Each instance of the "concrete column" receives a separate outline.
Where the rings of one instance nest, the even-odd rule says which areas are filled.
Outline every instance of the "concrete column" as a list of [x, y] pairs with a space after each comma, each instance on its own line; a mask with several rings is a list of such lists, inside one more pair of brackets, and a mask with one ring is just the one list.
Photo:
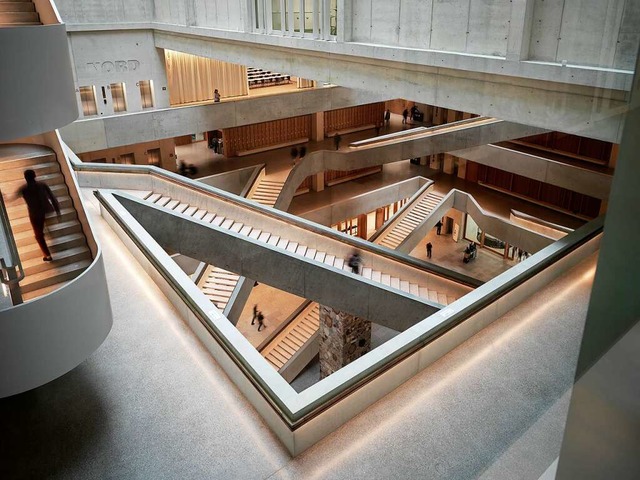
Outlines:
[[466, 172], [467, 160], [460, 158], [459, 157], [458, 164], [458, 177], [462, 179], [466, 179]]
[[337, 5], [338, 10], [337, 27], [337, 42], [349, 42], [352, 38], [352, 2], [349, 0], [338, 0]]
[[529, 55], [529, 50], [533, 18], [534, 0], [512, 0], [511, 16], [509, 26], [506, 60], [515, 61], [526, 60]]
[[321, 379], [326, 377], [370, 351], [371, 345], [371, 321], [345, 313], [320, 304], [319, 308], [320, 316], [319, 352]]
[[311, 140], [316, 141], [320, 141], [324, 140], [324, 112], [317, 112], [311, 115], [312, 122], [311, 129]]
[[[637, 161], [637, 153], [640, 149], [640, 75], [636, 74], [631, 93], [630, 109], [627, 115], [614, 176], [595, 277], [590, 299], [564, 437], [555, 479], [600, 478], [637, 479], [640, 475], [640, 464], [637, 458], [640, 402], [640, 356], [640, 330], [637, 325], [640, 318], [640, 297], [637, 292], [640, 281], [640, 256], [634, 253], [634, 243], [640, 235], [640, 165]], [[640, 68], [640, 57], [636, 62], [636, 73]]]
[[319, 172], [312, 177], [312, 181], [311, 190], [315, 192], [319, 192], [324, 190], [325, 186], [324, 181], [324, 172]]
[[449, 154], [444, 154], [444, 159], [443, 172], [447, 174], [452, 174], [454, 173], [455, 165], [455, 157]]

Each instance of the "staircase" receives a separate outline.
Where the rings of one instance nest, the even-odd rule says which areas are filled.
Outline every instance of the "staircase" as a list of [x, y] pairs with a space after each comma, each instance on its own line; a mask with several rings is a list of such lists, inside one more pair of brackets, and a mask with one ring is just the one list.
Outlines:
[[30, 25], [41, 25], [39, 16], [32, 1], [26, 0], [13, 0], [9, 1], [5, 0], [0, 0], [0, 27], [6, 27]]
[[[47, 147], [36, 145], [2, 145], [0, 149], [0, 188], [5, 196], [8, 214], [25, 275], [20, 284], [24, 300], [29, 300], [53, 291], [79, 275], [91, 264], [92, 257], [71, 199], [54, 152]], [[61, 220], [49, 219], [45, 228], [47, 242], [54, 260], [50, 262], [44, 262], [42, 253], [35, 239], [28, 215], [26, 204], [22, 198], [13, 198], [19, 188], [25, 185], [23, 171], [30, 168], [36, 172], [36, 180], [47, 183], [59, 202], [61, 211]]]
[[376, 243], [392, 249], [396, 249], [413, 231], [417, 226], [421, 224], [424, 220], [435, 208], [443, 199], [442, 195], [433, 192], [429, 192], [417, 202], [405, 211], [401, 220], [391, 227], [387, 233], [380, 239]]
[[[351, 271], [344, 259], [329, 252], [323, 252], [289, 240], [279, 235], [257, 229], [240, 221], [210, 212], [158, 193], [152, 192], [146, 196], [146, 200], [159, 206], [229, 230], [253, 239], [290, 252], [325, 264], [346, 271]], [[362, 276], [370, 280], [410, 294], [416, 296], [428, 299], [433, 302], [445, 305], [457, 300], [456, 296], [436, 291], [368, 267], [363, 267]]]
[[317, 303], [313, 302], [295, 318], [291, 321], [283, 331], [260, 352], [267, 361], [288, 381], [292, 381], [318, 352], [317, 336], [319, 329], [319, 307]]
[[231, 296], [236, 287], [240, 277], [236, 274], [214, 266], [208, 265], [205, 271], [197, 285], [199, 289], [203, 292], [218, 309], [223, 312], [227, 306]]
[[264, 178], [261, 178], [256, 188], [248, 198], [266, 206], [273, 207], [275, 204], [284, 185], [283, 181], [268, 180]]

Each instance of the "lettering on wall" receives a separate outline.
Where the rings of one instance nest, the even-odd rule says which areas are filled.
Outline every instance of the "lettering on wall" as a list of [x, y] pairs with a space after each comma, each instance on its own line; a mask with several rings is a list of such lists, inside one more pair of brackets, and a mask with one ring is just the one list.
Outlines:
[[89, 70], [100, 73], [127, 72], [137, 71], [140, 65], [140, 61], [134, 59], [132, 60], [121, 60], [97, 62], [88, 62], [87, 65]]

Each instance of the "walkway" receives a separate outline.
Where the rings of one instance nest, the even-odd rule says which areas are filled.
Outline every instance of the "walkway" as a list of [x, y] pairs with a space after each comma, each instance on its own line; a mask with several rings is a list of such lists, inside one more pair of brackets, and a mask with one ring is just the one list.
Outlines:
[[4, 429], [0, 441], [0, 477], [72, 479], [103, 478], [145, 479], [150, 478], [300, 479], [477, 478], [496, 480], [519, 478], [536, 480], [558, 455], [595, 262], [592, 257], [564, 277], [546, 287], [539, 294], [471, 339], [297, 458], [291, 459], [285, 450], [111, 230], [99, 215], [89, 191], [84, 196], [92, 205], [89, 211], [104, 253], [114, 317], [113, 330], [101, 348], [71, 373], [31, 392], [0, 401], [0, 422]]

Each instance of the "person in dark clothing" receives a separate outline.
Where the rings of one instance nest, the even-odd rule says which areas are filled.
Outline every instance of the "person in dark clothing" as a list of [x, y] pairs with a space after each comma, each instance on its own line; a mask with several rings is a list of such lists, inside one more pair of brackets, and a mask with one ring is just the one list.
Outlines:
[[264, 326], [264, 314], [263, 316], [262, 312], [258, 312], [257, 321], [258, 319], [258, 327], [257, 331], [260, 331]]
[[429, 260], [432, 256], [432, 245], [429, 241], [426, 246], [427, 258], [429, 258]]
[[51, 212], [55, 211], [59, 219], [61, 214], [59, 204], [48, 185], [42, 182], [36, 181], [36, 174], [34, 170], [29, 169], [24, 171], [24, 177], [27, 183], [17, 191], [17, 195], [22, 196], [27, 205], [30, 221], [37, 241], [43, 254], [43, 261], [47, 262], [52, 261], [52, 257], [44, 236], [44, 230], [46, 215]]
[[443, 226], [442, 221], [438, 221], [435, 226], [436, 227], [436, 231], [437, 235], [439, 235], [441, 234], [441, 230], [442, 226]]
[[390, 124], [390, 119], [391, 113], [389, 109], [388, 108], [385, 112], [384, 117], [384, 121], [387, 126]]
[[299, 151], [299, 155], [300, 161], [306, 154], [306, 145], [305, 147], [304, 145], [300, 147]]
[[258, 313], [259, 313], [257, 304], [255, 304], [253, 308], [253, 315], [251, 323], [251, 325], [254, 325], [255, 321], [258, 317]]
[[409, 111], [405, 108], [402, 113], [402, 117], [403, 117], [402, 123], [405, 124], [407, 123], [408, 115], [409, 115]]
[[337, 133], [334, 137], [334, 141], [335, 149], [338, 150], [339, 148], [342, 137], [338, 134]]
[[362, 261], [360, 256], [358, 252], [354, 252], [351, 256], [348, 261], [348, 265], [351, 269], [351, 272], [355, 274], [360, 274], [360, 268]]

